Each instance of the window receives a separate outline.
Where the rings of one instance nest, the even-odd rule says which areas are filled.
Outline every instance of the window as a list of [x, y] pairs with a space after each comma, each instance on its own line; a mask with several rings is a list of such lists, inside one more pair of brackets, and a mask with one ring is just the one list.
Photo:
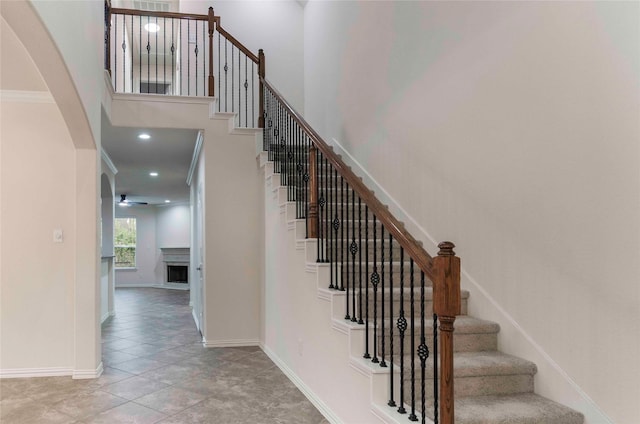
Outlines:
[[115, 260], [115, 268], [134, 268], [136, 265], [136, 243], [137, 239], [136, 234], [136, 218], [129, 217], [127, 218], [116, 218], [115, 221], [114, 240]]

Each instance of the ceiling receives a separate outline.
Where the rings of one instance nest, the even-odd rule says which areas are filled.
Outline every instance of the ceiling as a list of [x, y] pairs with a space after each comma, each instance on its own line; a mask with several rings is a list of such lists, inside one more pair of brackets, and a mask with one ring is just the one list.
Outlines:
[[[118, 171], [115, 177], [115, 194], [118, 201], [123, 193], [127, 195], [127, 200], [145, 202], [151, 205], [164, 205], [166, 200], [175, 203], [189, 202], [189, 188], [186, 182], [198, 133], [198, 130], [119, 127], [113, 127], [103, 113], [101, 136], [103, 149], [109, 156]], [[142, 133], [150, 134], [150, 139], [142, 140], [137, 137]], [[158, 172], [158, 177], [149, 176], [150, 172]]]

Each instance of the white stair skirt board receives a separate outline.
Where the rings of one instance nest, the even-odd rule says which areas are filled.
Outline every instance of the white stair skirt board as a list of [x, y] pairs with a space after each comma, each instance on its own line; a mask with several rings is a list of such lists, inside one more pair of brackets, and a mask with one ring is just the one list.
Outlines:
[[43, 377], [68, 376], [72, 376], [74, 371], [70, 368], [58, 367], [52, 367], [48, 368], [29, 368], [7, 369], [0, 369], [0, 378], [20, 378]]

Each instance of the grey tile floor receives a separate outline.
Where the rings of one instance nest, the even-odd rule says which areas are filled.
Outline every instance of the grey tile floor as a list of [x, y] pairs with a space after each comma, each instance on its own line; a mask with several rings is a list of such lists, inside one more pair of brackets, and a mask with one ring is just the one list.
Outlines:
[[224, 424], [245, 423], [286, 424], [315, 424], [328, 423], [318, 411], [258, 347], [219, 348], [203, 348], [191, 315], [188, 292], [174, 290], [129, 288], [116, 290], [116, 316], [106, 321], [102, 328], [104, 373], [100, 378], [91, 380], [74, 380], [69, 377], [55, 377], [0, 380], [0, 423], [5, 424], [91, 423], [182, 424], [201, 423]]

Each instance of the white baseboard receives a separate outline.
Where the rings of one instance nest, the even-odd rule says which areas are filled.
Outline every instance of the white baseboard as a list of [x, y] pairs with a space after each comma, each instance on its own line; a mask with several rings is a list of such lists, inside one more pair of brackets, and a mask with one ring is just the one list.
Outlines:
[[73, 379], [92, 379], [99, 378], [102, 374], [104, 370], [102, 361], [95, 370], [74, 370], [72, 376]]
[[223, 340], [208, 341], [205, 339], [203, 339], [203, 347], [232, 347], [255, 346], [259, 346], [261, 342], [257, 339], [245, 339]]
[[260, 343], [260, 347], [265, 353], [279, 368], [296, 386], [329, 422], [333, 424], [343, 424], [342, 422], [324, 402], [298, 377], [296, 373], [292, 370], [272, 351], [262, 343]]
[[0, 369], [0, 378], [21, 378], [44, 377], [67, 376], [72, 376], [74, 371], [70, 368], [60, 367], [50, 367], [46, 368], [28, 368], [6, 369]]

